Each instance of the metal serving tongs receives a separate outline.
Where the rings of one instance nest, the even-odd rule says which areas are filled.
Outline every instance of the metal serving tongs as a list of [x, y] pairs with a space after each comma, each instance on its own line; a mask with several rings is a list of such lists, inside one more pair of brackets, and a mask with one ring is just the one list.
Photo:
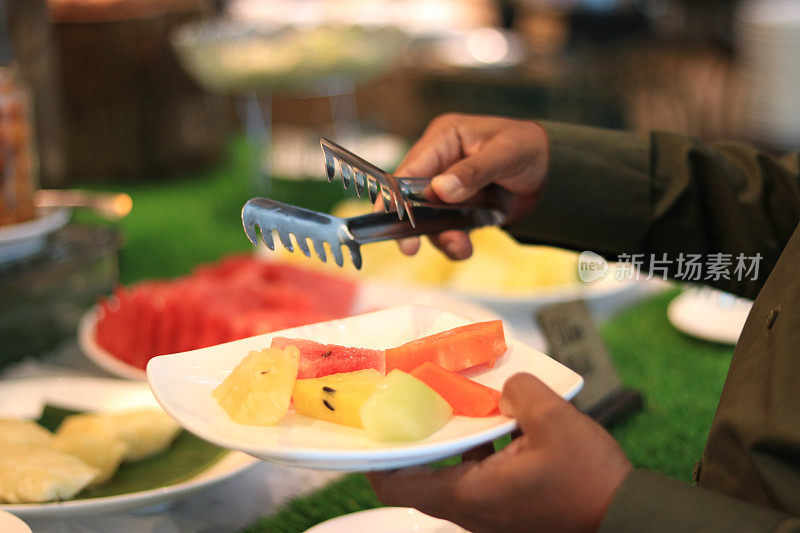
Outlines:
[[328, 180], [333, 181], [338, 163], [344, 188], [348, 189], [351, 181], [359, 198], [366, 189], [370, 201], [374, 204], [380, 194], [385, 213], [375, 213], [349, 218], [341, 218], [263, 198], [252, 198], [242, 208], [242, 219], [245, 232], [252, 243], [257, 245], [259, 232], [268, 247], [274, 249], [272, 230], [277, 232], [279, 240], [287, 250], [294, 251], [295, 244], [309, 258], [311, 254], [310, 241], [319, 260], [327, 261], [326, 242], [337, 265], [343, 266], [342, 246], [348, 247], [354, 267], [360, 270], [362, 263], [360, 245], [375, 242], [436, 233], [452, 229], [465, 230], [490, 225], [503, 225], [508, 214], [497, 201], [481, 205], [465, 204], [443, 204], [428, 200], [427, 191], [430, 181], [426, 178], [396, 178], [324, 137], [321, 141]]

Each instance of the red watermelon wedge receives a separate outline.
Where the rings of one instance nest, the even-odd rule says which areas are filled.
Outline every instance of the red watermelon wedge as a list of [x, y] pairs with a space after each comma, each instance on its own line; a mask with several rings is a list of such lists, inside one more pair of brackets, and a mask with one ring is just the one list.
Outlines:
[[252, 256], [232, 256], [217, 263], [200, 266], [190, 275], [174, 280], [150, 281], [116, 289], [113, 297], [99, 301], [100, 312], [96, 329], [96, 339], [99, 345], [119, 359], [144, 370], [149, 359], [157, 355], [186, 351], [281, 329], [349, 316], [356, 297], [356, 284], [348, 279], [284, 264], [262, 262]]
[[368, 369], [375, 369], [383, 373], [385, 372], [385, 354], [383, 350], [376, 350], [343, 346], [332, 344], [322, 344], [309, 340], [280, 337], [274, 337], [271, 343], [271, 347], [282, 349], [291, 346], [297, 347], [300, 352], [298, 379], [315, 378], [338, 373], [351, 372]]

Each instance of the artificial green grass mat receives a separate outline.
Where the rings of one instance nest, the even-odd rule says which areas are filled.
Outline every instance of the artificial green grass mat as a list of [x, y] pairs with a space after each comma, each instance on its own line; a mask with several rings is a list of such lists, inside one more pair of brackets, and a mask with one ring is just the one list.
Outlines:
[[[231, 143], [227, 159], [220, 166], [199, 172], [171, 177], [166, 180], [151, 180], [93, 185], [88, 188], [110, 191], [125, 191], [133, 198], [133, 209], [127, 217], [114, 224], [124, 235], [125, 244], [120, 253], [120, 283], [127, 284], [151, 278], [169, 278], [187, 274], [198, 264], [216, 261], [227, 254], [252, 251], [252, 246], [244, 234], [241, 219], [241, 207], [253, 194], [249, 192], [247, 183], [250, 176], [249, 153], [242, 138]], [[270, 198], [314, 210], [329, 211], [338, 201], [351, 196], [340, 184], [312, 180], [296, 181], [273, 179], [268, 194]], [[76, 211], [73, 220], [85, 223], [107, 223], [88, 213]], [[320, 160], [320, 176], [325, 171]]]
[[[161, 488], [188, 480], [212, 466], [228, 452], [224, 449], [207, 442], [186, 431], [181, 431], [167, 450], [152, 457], [132, 463], [123, 463], [113, 477], [100, 487], [90, 487], [77, 494], [74, 499], [99, 498]], [[77, 412], [47, 405], [37, 423], [53, 432], [66, 417]]]
[[360, 474], [349, 474], [310, 494], [293, 499], [282, 507], [274, 515], [261, 519], [242, 531], [249, 533], [292, 533], [301, 532], [319, 523], [334, 517], [377, 507], [381, 505], [375, 497], [364, 475]]
[[734, 347], [702, 341], [683, 335], [669, 324], [666, 313], [668, 303], [679, 293], [675, 290], [667, 292], [627, 310], [613, 319], [602, 328], [603, 337], [624, 383], [643, 392], [645, 405], [641, 412], [615, 426], [612, 431], [634, 466], [652, 469], [681, 481], [691, 481], [694, 464], [700, 457], [714, 416]]
[[[699, 341], [682, 335], [667, 322], [666, 309], [668, 302], [679, 293], [671, 290], [624, 311], [602, 327], [602, 335], [625, 385], [641, 390], [646, 403], [641, 411], [614, 426], [611, 431], [635, 466], [654, 470], [683, 481], [690, 481], [694, 463], [701, 455], [720, 395], [732, 352], [731, 347]], [[379, 506], [363, 474], [350, 474], [315, 492], [292, 500], [272, 515], [259, 520], [245, 530], [249, 533], [293, 533], [303, 531], [322, 521], [344, 514]], [[496, 443], [496, 447], [506, 444], [506, 440]]]

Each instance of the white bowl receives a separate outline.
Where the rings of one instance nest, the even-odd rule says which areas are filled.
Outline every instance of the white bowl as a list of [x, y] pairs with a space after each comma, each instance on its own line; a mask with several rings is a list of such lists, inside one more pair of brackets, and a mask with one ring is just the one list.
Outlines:
[[325, 521], [307, 530], [306, 533], [348, 533], [357, 532], [386, 533], [403, 531], [418, 533], [467, 533], [464, 529], [448, 521], [432, 517], [412, 508], [394, 507], [384, 507], [352, 513]]

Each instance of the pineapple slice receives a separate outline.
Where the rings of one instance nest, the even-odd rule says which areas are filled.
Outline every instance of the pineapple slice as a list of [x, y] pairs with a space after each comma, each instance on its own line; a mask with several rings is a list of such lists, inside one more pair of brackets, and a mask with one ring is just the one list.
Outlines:
[[452, 416], [452, 408], [447, 401], [422, 381], [407, 373], [396, 369], [387, 374], [380, 386], [364, 403], [360, 410], [361, 419], [365, 430], [370, 437], [379, 441], [413, 441], [425, 438], [444, 426]]
[[276, 424], [288, 411], [291, 396], [298, 372], [299, 352], [297, 348], [291, 346], [284, 349], [272, 348], [251, 352], [236, 366], [228, 377], [211, 394], [232, 419], [238, 423], [264, 426]]
[[40, 448], [26, 450], [8, 451], [0, 455], [0, 503], [31, 503], [70, 499], [91, 483], [98, 474], [98, 470], [86, 464], [76, 457], [52, 450]]
[[51, 449], [76, 457], [88, 465], [98, 469], [99, 473], [92, 482], [94, 486], [103, 484], [113, 476], [128, 452], [128, 447], [126, 443], [118, 439], [114, 430], [102, 421], [100, 417], [93, 415], [75, 415], [66, 418], [59, 427], [51, 444]]
[[356, 427], [362, 427], [360, 409], [363, 404], [372, 394], [385, 377], [375, 369], [366, 369], [352, 372], [339, 373], [317, 378], [298, 379], [295, 384], [293, 394], [293, 401], [296, 411], [300, 414], [326, 421]]
[[10, 448], [22, 448], [27, 449], [48, 447], [52, 438], [52, 433], [45, 428], [32, 421], [14, 419], [0, 418], [0, 450]]
[[[93, 453], [87, 450], [79, 452], [82, 445], [92, 448], [99, 445], [100, 441], [110, 442], [115, 439], [120, 445], [115, 445], [107, 460], [124, 448], [123, 458], [127, 462], [142, 460], [164, 451], [171, 443], [181, 430], [180, 426], [166, 413], [156, 408], [144, 408], [110, 413], [86, 413], [67, 417], [58, 428], [57, 434], [65, 434], [60, 445], [65, 449], [71, 449], [78, 457]], [[93, 443], [88, 440], [75, 439], [74, 435], [90, 435], [98, 442]]]
[[165, 412], [158, 408], [141, 409], [112, 413], [107, 416], [119, 439], [125, 443], [128, 449], [125, 458], [126, 462], [141, 460], [155, 455], [167, 449], [181, 431], [180, 425]]

